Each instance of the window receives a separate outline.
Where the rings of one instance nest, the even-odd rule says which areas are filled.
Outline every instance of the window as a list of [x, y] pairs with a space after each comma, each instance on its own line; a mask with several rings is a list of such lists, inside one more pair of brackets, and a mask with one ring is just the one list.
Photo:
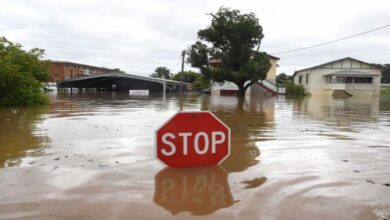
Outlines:
[[363, 77], [345, 76], [331, 76], [333, 77], [328, 76], [327, 79], [327, 83], [331, 83], [346, 84], [372, 84], [373, 80], [373, 77]]
[[371, 77], [354, 77], [354, 83], [361, 84], [372, 84], [373, 80], [373, 78]]
[[326, 76], [326, 83], [329, 84], [331, 83], [331, 76]]
[[334, 83], [345, 84], [346, 80], [346, 77], [342, 76], [336, 76]]
[[299, 84], [302, 84], [302, 75], [299, 75]]
[[309, 74], [310, 73], [306, 74], [306, 84], [310, 83], [309, 82]]

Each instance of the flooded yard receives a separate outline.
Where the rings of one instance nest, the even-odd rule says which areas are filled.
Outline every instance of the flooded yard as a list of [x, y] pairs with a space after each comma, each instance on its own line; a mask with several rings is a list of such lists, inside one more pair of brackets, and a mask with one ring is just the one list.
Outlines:
[[112, 93], [93, 94], [52, 94], [50, 106], [38, 107], [0, 108], [0, 219], [204, 219], [390, 219], [390, 97], [335, 99], [314, 96], [300, 99], [288, 99], [284, 97], [261, 98], [255, 97], [239, 100], [235, 97], [224, 97], [195, 95], [184, 97], [183, 111], [196, 110], [211, 111], [232, 129], [231, 155], [220, 166], [184, 169], [168, 168], [155, 158], [154, 134], [157, 129], [180, 109], [180, 100], [176, 96], [168, 97], [131, 98], [128, 94]]

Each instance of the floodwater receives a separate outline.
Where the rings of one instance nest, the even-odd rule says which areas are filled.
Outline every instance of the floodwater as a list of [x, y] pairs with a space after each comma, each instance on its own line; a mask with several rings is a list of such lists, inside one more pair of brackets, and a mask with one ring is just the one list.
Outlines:
[[235, 97], [185, 96], [183, 103], [183, 110], [210, 110], [232, 129], [232, 147], [230, 157], [219, 166], [184, 169], [167, 168], [155, 158], [154, 139], [155, 130], [180, 109], [180, 100], [176, 97], [130, 98], [128, 94], [99, 93], [95, 94], [51, 94], [51, 106], [0, 109], [0, 219], [209, 219], [359, 219], [390, 219], [390, 97], [337, 99], [318, 97], [310, 97], [294, 100], [282, 97], [239, 100]]

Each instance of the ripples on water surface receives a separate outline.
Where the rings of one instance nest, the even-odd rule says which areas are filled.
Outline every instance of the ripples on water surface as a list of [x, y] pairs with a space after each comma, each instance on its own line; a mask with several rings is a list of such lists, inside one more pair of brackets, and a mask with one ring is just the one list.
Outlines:
[[339, 99], [312, 97], [295, 100], [280, 98], [252, 98], [240, 101], [234, 97], [187, 96], [183, 102], [184, 110], [210, 110], [232, 129], [232, 144], [231, 155], [221, 166], [183, 170], [167, 168], [154, 158], [154, 131], [179, 109], [180, 102], [175, 96], [164, 100], [160, 97], [140, 98], [131, 98], [126, 94], [103, 93], [99, 94], [68, 95], [64, 94], [52, 95], [52, 105], [44, 107], [37, 107], [0, 109], [0, 219], [168, 219], [173, 217], [179, 219], [199, 218], [206, 219], [390, 219], [390, 97], [375, 98]]

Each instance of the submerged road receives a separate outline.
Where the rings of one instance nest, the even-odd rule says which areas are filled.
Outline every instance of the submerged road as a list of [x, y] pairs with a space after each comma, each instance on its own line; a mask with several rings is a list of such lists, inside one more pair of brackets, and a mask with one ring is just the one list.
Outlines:
[[390, 97], [359, 99], [339, 99], [312, 97], [293, 100], [280, 97], [239, 100], [235, 97], [196, 96], [186, 97], [183, 104], [184, 110], [210, 110], [232, 129], [232, 148], [230, 156], [221, 166], [183, 170], [168, 168], [155, 158], [154, 137], [156, 129], [179, 110], [180, 102], [177, 97], [169, 96], [165, 99], [160, 96], [132, 98], [126, 93], [108, 93], [89, 94], [52, 94], [50, 106], [10, 108], [0, 108], [0, 219], [218, 219], [388, 219], [390, 215]]

